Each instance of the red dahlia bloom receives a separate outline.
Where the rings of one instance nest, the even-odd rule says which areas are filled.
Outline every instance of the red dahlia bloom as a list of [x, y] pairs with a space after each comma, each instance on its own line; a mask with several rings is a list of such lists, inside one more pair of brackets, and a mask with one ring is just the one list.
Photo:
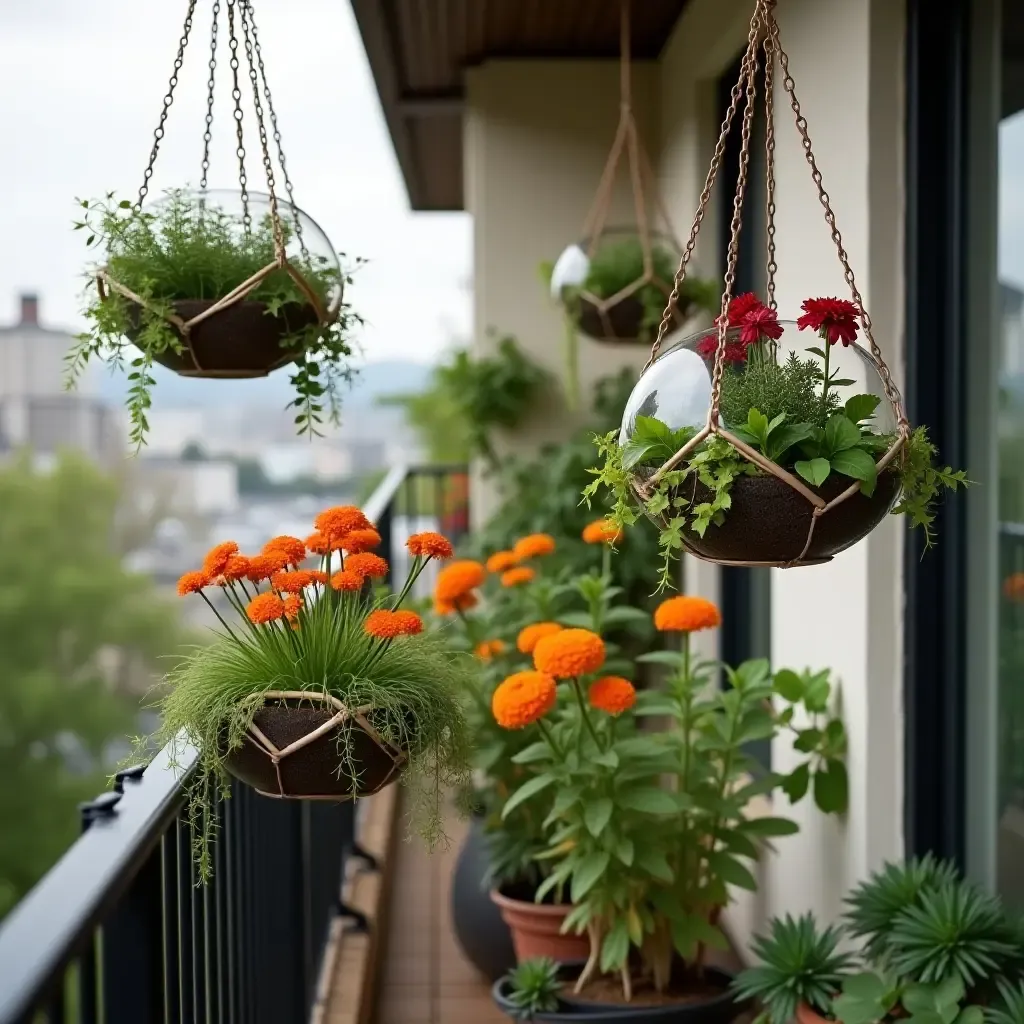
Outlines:
[[756, 344], [766, 339], [776, 340], [782, 336], [783, 328], [778, 322], [777, 312], [769, 307], [761, 305], [746, 313], [740, 324], [740, 342], [745, 345]]
[[860, 310], [852, 301], [831, 297], [806, 299], [802, 304], [802, 309], [806, 312], [797, 321], [799, 329], [811, 329], [817, 332], [831, 345], [841, 341], [845, 348], [856, 340], [860, 324]]
[[[743, 362], [746, 358], [746, 345], [741, 342], [727, 342], [723, 358], [723, 362]], [[718, 343], [718, 335], [709, 335], [696, 346], [697, 353], [706, 359], [713, 361]]]
[[[748, 292], [735, 297], [730, 302], [727, 314], [728, 323], [730, 327], [740, 326], [745, 316], [753, 311], [763, 307], [763, 303], [754, 292]], [[715, 325], [719, 324], [721, 317], [715, 319]]]

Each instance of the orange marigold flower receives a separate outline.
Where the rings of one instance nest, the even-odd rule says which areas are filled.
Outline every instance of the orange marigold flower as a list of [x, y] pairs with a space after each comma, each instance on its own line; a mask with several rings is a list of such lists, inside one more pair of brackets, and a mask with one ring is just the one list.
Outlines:
[[696, 596], [679, 595], [663, 601], [654, 612], [654, 624], [659, 631], [670, 631], [691, 632], [718, 627], [721, 623], [721, 616], [718, 608], [712, 601]]
[[531, 568], [523, 566], [513, 568], [503, 573], [500, 578], [502, 586], [507, 587], [513, 587], [525, 584], [530, 582], [535, 578], [536, 572]]
[[352, 554], [370, 551], [380, 545], [382, 539], [378, 531], [372, 528], [367, 528], [352, 531], [342, 537], [340, 542], [343, 549]]
[[557, 691], [555, 679], [550, 675], [537, 671], [524, 671], [509, 676], [496, 688], [492, 697], [492, 712], [497, 723], [505, 729], [520, 729], [538, 720], [548, 713], [555, 704]]
[[470, 592], [450, 601], [446, 600], [442, 600], [435, 597], [434, 604], [434, 612], [438, 615], [448, 615], [458, 611], [465, 611], [474, 607], [478, 604], [479, 598], [475, 593]]
[[506, 645], [501, 639], [491, 639], [478, 644], [474, 650], [474, 654], [482, 661], [490, 661], [493, 657], [502, 653], [505, 649]]
[[343, 570], [334, 573], [330, 578], [330, 584], [333, 589], [339, 591], [357, 591], [361, 589], [365, 578], [358, 573], [348, 570]]
[[390, 639], [398, 636], [421, 631], [422, 625], [419, 621], [418, 616], [414, 616], [419, 627], [415, 629], [415, 625], [408, 617], [411, 613], [401, 613], [386, 609], [378, 609], [369, 614], [364, 623], [364, 630], [368, 635], [383, 639]]
[[297, 618], [303, 606], [302, 598], [297, 594], [293, 594], [289, 593], [284, 597], [282, 602], [285, 616], [290, 622], [294, 622]]
[[608, 519], [602, 519], [589, 523], [582, 532], [582, 538], [585, 543], [592, 544], [601, 544], [616, 545], [622, 541], [623, 533], [621, 529]]
[[443, 603], [451, 603], [464, 596], [481, 585], [484, 581], [486, 574], [484, 567], [478, 562], [470, 560], [459, 560], [451, 563], [439, 572], [435, 585], [434, 595], [436, 600]]
[[283, 552], [277, 552], [270, 555], [263, 554], [255, 556], [249, 559], [247, 578], [250, 582], [257, 583], [268, 580], [277, 572], [284, 568], [278, 556], [283, 556]]
[[291, 570], [293, 571], [275, 573], [271, 578], [271, 585], [275, 591], [290, 593], [298, 593], [315, 582], [315, 578], [312, 572], [307, 570]]
[[300, 565], [306, 558], [306, 546], [300, 539], [287, 535], [282, 535], [273, 538], [264, 545], [261, 553], [266, 556], [276, 552], [280, 552], [287, 556], [287, 563], [296, 566]]
[[495, 573], [503, 573], [517, 566], [519, 559], [511, 550], [497, 551], [489, 557], [486, 562], [486, 568], [488, 572]]
[[402, 635], [415, 635], [423, 632], [423, 622], [420, 616], [415, 612], [408, 610], [397, 610], [393, 612], [394, 620], [398, 626]]
[[310, 570], [310, 574], [314, 582], [326, 586], [329, 581], [329, 577], [326, 572], [319, 570]]
[[601, 668], [605, 659], [605, 645], [600, 636], [590, 630], [574, 628], [559, 631], [541, 639], [534, 649], [534, 664], [538, 670], [560, 679], [585, 675]]
[[314, 522], [316, 530], [330, 541], [339, 540], [345, 535], [353, 531], [373, 528], [373, 524], [366, 517], [360, 509], [354, 506], [337, 506], [326, 510], [318, 515]]
[[599, 679], [590, 686], [588, 693], [589, 704], [593, 707], [612, 715], [618, 715], [634, 706], [636, 699], [636, 691], [632, 683], [627, 679], [616, 676], [607, 676]]
[[529, 625], [523, 628], [517, 636], [517, 649], [524, 654], [532, 654], [538, 642], [542, 639], [561, 631], [563, 627], [555, 622], [542, 622]]
[[245, 612], [252, 623], [259, 625], [282, 619], [285, 613], [285, 604], [277, 594], [269, 592], [257, 595], [249, 604]]
[[229, 556], [217, 582], [221, 585], [232, 582], [236, 582], [248, 577], [250, 566], [250, 561], [247, 557], [236, 554]]
[[319, 555], [324, 555], [329, 554], [331, 550], [331, 546], [327, 539], [318, 530], [308, 536], [305, 541], [305, 547], [311, 553]]
[[194, 571], [183, 574], [179, 579], [177, 585], [177, 592], [180, 597], [199, 592], [210, 583], [205, 572], [201, 571]]
[[238, 553], [238, 544], [232, 541], [228, 541], [219, 544], [210, 549], [204, 559], [203, 570], [210, 578], [221, 575], [230, 557]]
[[384, 578], [388, 572], [388, 563], [384, 558], [372, 553], [357, 553], [345, 559], [345, 569], [358, 574], [363, 577]]
[[1003, 586], [1003, 592], [1005, 597], [1012, 601], [1024, 601], [1024, 572], [1015, 572], [1005, 579]]
[[428, 531], [410, 536], [406, 542], [408, 550], [415, 556], [439, 559], [446, 559], [452, 557], [454, 553], [454, 548], [451, 542], [440, 533]]
[[525, 536], [517, 541], [513, 547], [513, 553], [519, 560], [548, 555], [554, 552], [556, 547], [554, 538], [544, 532]]

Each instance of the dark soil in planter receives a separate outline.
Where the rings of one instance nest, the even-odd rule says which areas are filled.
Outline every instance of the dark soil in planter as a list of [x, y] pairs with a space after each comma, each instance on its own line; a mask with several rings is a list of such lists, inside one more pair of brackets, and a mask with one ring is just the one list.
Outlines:
[[572, 993], [566, 996], [564, 1001], [569, 1005], [588, 1010], [615, 1008], [622, 1006], [637, 1007], [700, 1004], [713, 1003], [727, 995], [732, 978], [712, 968], [707, 968], [702, 979], [676, 979], [666, 992], [658, 992], [653, 985], [642, 980], [634, 980], [632, 998], [627, 1004], [622, 989], [621, 981], [617, 976], [601, 975], [588, 982], [579, 994]]
[[[384, 749], [354, 721], [345, 721], [327, 731], [305, 746], [283, 758], [276, 767], [269, 754], [248, 733], [241, 747], [226, 754], [225, 766], [232, 775], [265, 795], [289, 798], [343, 801], [375, 793], [397, 780], [401, 766], [400, 759], [388, 749]], [[297, 701], [268, 703], [255, 714], [254, 724], [279, 751], [314, 731], [334, 716], [334, 709]]]
[[[628, 296], [606, 309], [603, 316], [595, 303], [581, 295], [578, 300], [579, 306], [576, 322], [579, 332], [598, 341], [650, 344], [657, 329], [657, 324], [644, 329], [644, 307], [637, 294]], [[682, 299], [674, 308], [675, 326], [681, 326], [687, 319], [690, 303]]]
[[[302, 354], [300, 349], [281, 347], [282, 338], [318, 322], [313, 306], [297, 302], [285, 304], [276, 315], [267, 315], [264, 302], [242, 300], [226, 307], [193, 327], [190, 333], [192, 353], [179, 330], [168, 324], [184, 347], [181, 354], [169, 348], [153, 357], [156, 362], [184, 376], [242, 378], [263, 376], [297, 359]], [[176, 314], [186, 322], [208, 309], [214, 304], [214, 300], [180, 300], [172, 304]], [[126, 336], [136, 342], [141, 334], [141, 309], [129, 302], [132, 325]]]
[[[685, 531], [686, 544], [702, 557], [723, 561], [781, 563], [795, 560], [803, 550], [811, 523], [813, 506], [806, 498], [783, 481], [769, 475], [740, 476], [734, 481], [731, 492], [732, 505], [721, 525], [708, 527], [703, 539], [690, 530]], [[899, 474], [893, 469], [880, 473], [874, 494], [869, 498], [858, 492], [818, 518], [810, 545], [803, 557], [805, 561], [826, 560], [855, 544], [881, 523], [890, 512], [900, 489]], [[827, 502], [836, 497], [855, 481], [835, 474], [816, 490]], [[697, 481], [686, 481], [680, 491], [695, 505], [712, 499], [711, 491]]]

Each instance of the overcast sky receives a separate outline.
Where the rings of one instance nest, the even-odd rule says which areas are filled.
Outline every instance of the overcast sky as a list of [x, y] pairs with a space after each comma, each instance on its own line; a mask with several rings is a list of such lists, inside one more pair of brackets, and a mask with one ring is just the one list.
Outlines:
[[[85, 239], [71, 230], [75, 196], [98, 197], [110, 189], [134, 198], [147, 160], [187, 6], [187, 0], [0, 0], [0, 323], [14, 319], [18, 291], [36, 290], [41, 296], [44, 321], [78, 330]], [[363, 338], [366, 359], [408, 357], [423, 361], [438, 353], [469, 324], [470, 225], [466, 214], [411, 214], [348, 0], [264, 0], [255, 4], [263, 51], [297, 203], [324, 228], [336, 248], [371, 260], [350, 291], [351, 301], [369, 322]], [[201, 154], [212, 0], [201, 0], [151, 190], [197, 182]], [[222, 10], [210, 187], [237, 187], [226, 51], [226, 10]], [[249, 189], [260, 189], [263, 178], [255, 124], [247, 123]]]

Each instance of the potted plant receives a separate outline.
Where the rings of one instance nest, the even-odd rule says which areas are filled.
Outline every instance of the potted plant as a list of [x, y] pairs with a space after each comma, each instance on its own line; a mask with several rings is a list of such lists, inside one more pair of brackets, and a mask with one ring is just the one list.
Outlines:
[[[827, 1019], [845, 1024], [879, 1024], [904, 1019], [921, 1024], [977, 1024], [1024, 1020], [1024, 938], [1019, 921], [1004, 909], [997, 898], [959, 876], [952, 865], [927, 857], [902, 864], [888, 864], [854, 889], [847, 899], [847, 910], [840, 926], [820, 930], [811, 915], [772, 920], [767, 935], [756, 938], [752, 949], [761, 963], [743, 972], [735, 981], [737, 994], [761, 1001], [765, 1024], [783, 1024], [794, 1017], [803, 1024], [820, 1024]], [[838, 952], [840, 944], [855, 947], [855, 952]]]
[[[511, 675], [493, 694], [494, 716], [503, 727], [529, 729], [534, 742], [514, 758], [531, 771], [505, 802], [504, 816], [537, 800], [552, 801], [545, 823], [547, 875], [535, 898], [559, 891], [573, 904], [563, 928], [587, 935], [590, 955], [561, 996], [561, 1020], [598, 1012], [608, 1021], [705, 1019], [729, 1020], [739, 1011], [730, 994], [730, 976], [708, 965], [708, 947], [725, 947], [719, 916], [730, 900], [729, 887], [756, 888], [750, 866], [766, 841], [796, 832], [797, 824], [783, 817], [753, 817], [749, 812], [752, 798], [780, 789], [796, 802], [812, 791], [820, 809], [837, 814], [846, 807], [845, 732], [841, 721], [828, 712], [832, 687], [828, 672], [770, 672], [766, 662], [756, 660], [726, 671], [729, 687], [714, 687], [715, 666], [698, 662], [691, 649], [691, 634], [720, 624], [718, 608], [703, 599], [681, 596], [661, 603], [653, 618], [657, 630], [679, 635], [681, 650], [653, 652], [641, 658], [667, 668], [665, 689], [637, 693], [628, 679], [607, 673], [605, 642], [593, 631], [571, 627], [540, 640], [534, 650], [534, 671]], [[752, 780], [746, 742], [789, 733], [803, 758], [790, 774]], [[638, 731], [638, 721], [648, 715], [668, 723], [656, 731]]]
[[[178, 592], [205, 600], [221, 624], [210, 642], [197, 650], [170, 674], [170, 690], [161, 702], [160, 743], [191, 743], [199, 750], [199, 769], [191, 787], [197, 811], [208, 810], [212, 795], [233, 775], [264, 795], [278, 798], [344, 801], [372, 794], [403, 776], [413, 782], [427, 776], [417, 798], [429, 833], [439, 829], [441, 791], [465, 778], [466, 741], [462, 702], [468, 666], [435, 635], [424, 634], [421, 616], [401, 606], [428, 560], [451, 556], [451, 544], [439, 533], [416, 534], [407, 543], [414, 558], [402, 592], [373, 594], [372, 581], [388, 574], [388, 563], [372, 551], [381, 537], [358, 509], [342, 505], [319, 514], [315, 532], [304, 542], [293, 537], [274, 537], [258, 555], [242, 556], [233, 542], [220, 543], [209, 552], [201, 568], [180, 577]], [[208, 873], [207, 825], [200, 867]], [[318, 568], [303, 568], [310, 555]]]
[[138, 446], [145, 442], [155, 363], [186, 376], [221, 378], [258, 377], [290, 364], [299, 432], [314, 433], [326, 415], [337, 417], [340, 384], [349, 379], [350, 333], [358, 319], [343, 302], [343, 288], [351, 279], [319, 227], [305, 213], [285, 202], [253, 192], [243, 198], [231, 191], [192, 192], [176, 188], [152, 205], [137, 210], [128, 200], [117, 201], [112, 193], [99, 201], [79, 200], [84, 214], [74, 227], [88, 232], [88, 244], [103, 256], [88, 272], [95, 284], [84, 313], [89, 327], [68, 355], [68, 377], [73, 382], [93, 359], [128, 372], [131, 437]]
[[[858, 344], [860, 313], [854, 303], [836, 299], [807, 299], [802, 317], [795, 323], [780, 322], [775, 312], [750, 293], [731, 300], [719, 397], [719, 428], [707, 431], [719, 334], [717, 327], [687, 339], [660, 355], [641, 379], [625, 407], [621, 429], [597, 440], [603, 460], [585, 494], [589, 498], [605, 485], [615, 497], [614, 521], [628, 527], [643, 513], [657, 525], [664, 559], [663, 586], [669, 578], [669, 561], [683, 549], [715, 561], [740, 564], [808, 564], [825, 561], [864, 537], [892, 510], [923, 529], [926, 546], [933, 541], [934, 504], [942, 491], [966, 485], [965, 473], [937, 465], [926, 428], [904, 429], [885, 396], [881, 367], [870, 350]], [[818, 344], [806, 342], [805, 330], [817, 335]]]

